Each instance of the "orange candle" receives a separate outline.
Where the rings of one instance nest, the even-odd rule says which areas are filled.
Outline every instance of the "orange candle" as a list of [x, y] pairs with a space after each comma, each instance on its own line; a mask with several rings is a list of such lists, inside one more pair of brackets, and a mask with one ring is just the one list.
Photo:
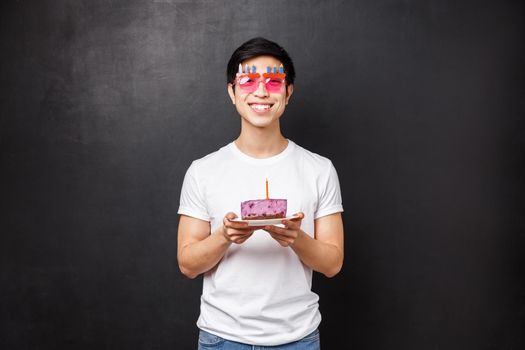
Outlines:
[[268, 189], [268, 178], [266, 178], [266, 200], [270, 199], [269, 198]]

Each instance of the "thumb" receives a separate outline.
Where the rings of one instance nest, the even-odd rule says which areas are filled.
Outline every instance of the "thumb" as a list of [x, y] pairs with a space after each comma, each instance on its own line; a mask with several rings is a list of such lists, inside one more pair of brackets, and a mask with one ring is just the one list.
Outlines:
[[237, 215], [235, 213], [231, 212], [230, 212], [226, 214], [225, 217], [230, 220], [237, 218]]
[[298, 216], [298, 218], [294, 219], [292, 219], [292, 221], [295, 220], [302, 220], [304, 217], [305, 216], [303, 212], [299, 212], [295, 214], [294, 215], [294, 216]]

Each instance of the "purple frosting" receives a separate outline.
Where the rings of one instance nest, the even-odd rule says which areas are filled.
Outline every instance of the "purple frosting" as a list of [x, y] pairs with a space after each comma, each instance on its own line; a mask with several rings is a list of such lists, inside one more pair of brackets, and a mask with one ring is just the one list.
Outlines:
[[245, 201], [241, 203], [241, 215], [242, 219], [263, 219], [278, 218], [282, 218], [286, 217], [287, 205], [287, 199], [262, 199], [260, 200], [251, 200]]

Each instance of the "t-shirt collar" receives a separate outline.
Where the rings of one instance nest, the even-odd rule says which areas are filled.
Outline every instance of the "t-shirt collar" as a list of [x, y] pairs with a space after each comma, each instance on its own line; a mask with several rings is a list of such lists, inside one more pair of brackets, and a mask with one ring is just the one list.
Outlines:
[[287, 138], [288, 144], [284, 150], [278, 154], [267, 158], [255, 158], [248, 155], [242, 152], [233, 141], [229, 144], [229, 148], [236, 157], [242, 160], [252, 164], [269, 164], [277, 162], [283, 159], [288, 156], [292, 152], [295, 147], [295, 143]]

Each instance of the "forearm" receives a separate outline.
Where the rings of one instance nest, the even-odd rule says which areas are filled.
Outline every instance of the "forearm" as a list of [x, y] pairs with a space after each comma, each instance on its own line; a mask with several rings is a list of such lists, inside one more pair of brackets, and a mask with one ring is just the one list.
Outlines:
[[328, 277], [334, 277], [340, 270], [343, 263], [343, 251], [336, 246], [332, 244], [320, 241], [313, 238], [308, 235], [301, 230], [299, 235], [291, 247], [299, 257], [303, 263], [314, 270], [323, 274]]
[[183, 246], [178, 258], [179, 266], [183, 274], [190, 278], [194, 278], [203, 273], [211, 269], [218, 264], [231, 244], [224, 236], [221, 231], [223, 227], [221, 227], [205, 239], [187, 244]]

